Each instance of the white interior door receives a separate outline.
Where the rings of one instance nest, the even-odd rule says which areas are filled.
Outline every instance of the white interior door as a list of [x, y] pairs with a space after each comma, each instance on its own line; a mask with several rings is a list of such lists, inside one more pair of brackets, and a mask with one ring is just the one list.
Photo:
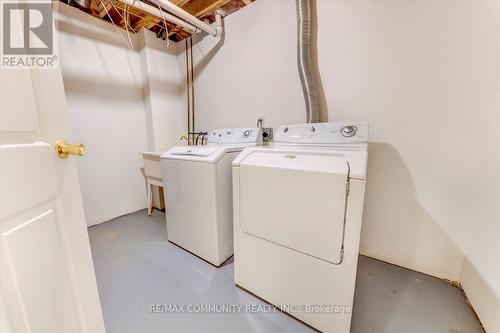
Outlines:
[[104, 331], [104, 327], [94, 271], [74, 158], [60, 159], [55, 153], [54, 142], [61, 139], [70, 140], [63, 85], [60, 69], [29, 70], [25, 69], [2, 70], [0, 75], [0, 240], [0, 330], [20, 332], [73, 332], [77, 331], [94, 332]]

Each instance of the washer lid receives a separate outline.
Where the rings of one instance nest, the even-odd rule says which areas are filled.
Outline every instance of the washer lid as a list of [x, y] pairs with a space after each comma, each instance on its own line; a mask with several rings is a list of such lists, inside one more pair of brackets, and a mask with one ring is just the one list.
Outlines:
[[161, 160], [175, 160], [188, 161], [208, 163], [216, 163], [227, 153], [236, 152], [240, 152], [245, 147], [231, 146], [211, 146], [213, 147], [205, 146], [178, 146], [172, 148], [161, 156]]
[[179, 146], [171, 149], [169, 152], [170, 155], [182, 155], [193, 156], [206, 157], [216, 153], [219, 148], [211, 147], [207, 147], [185, 146]]

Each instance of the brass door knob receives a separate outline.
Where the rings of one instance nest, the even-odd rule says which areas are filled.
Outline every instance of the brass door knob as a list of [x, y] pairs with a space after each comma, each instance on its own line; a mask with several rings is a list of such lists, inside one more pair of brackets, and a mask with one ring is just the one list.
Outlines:
[[81, 156], [85, 155], [86, 151], [85, 145], [81, 144], [70, 144], [66, 141], [62, 140], [60, 140], [55, 143], [55, 148], [56, 152], [60, 158], [65, 159], [70, 155], [74, 155]]

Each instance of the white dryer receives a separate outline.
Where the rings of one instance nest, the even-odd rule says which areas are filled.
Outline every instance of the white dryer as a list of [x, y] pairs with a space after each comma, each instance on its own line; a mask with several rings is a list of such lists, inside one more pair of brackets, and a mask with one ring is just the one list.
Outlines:
[[246, 147], [258, 145], [262, 142], [261, 128], [235, 128], [214, 130], [209, 133], [207, 146], [179, 146], [171, 149], [161, 156], [161, 164], [165, 193], [167, 232], [168, 240], [214, 265], [219, 266], [233, 254], [232, 190], [231, 164], [235, 157]]
[[246, 148], [233, 162], [233, 183], [235, 251], [235, 283], [311, 326], [323, 332], [349, 332], [355, 284], [366, 177], [368, 124], [364, 122], [347, 123], [319, 123], [282, 126], [277, 131], [274, 145], [268, 148]]

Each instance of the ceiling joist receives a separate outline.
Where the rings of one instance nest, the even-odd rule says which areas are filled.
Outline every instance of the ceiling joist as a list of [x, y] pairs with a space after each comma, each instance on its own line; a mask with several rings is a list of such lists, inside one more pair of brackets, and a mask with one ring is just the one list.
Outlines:
[[201, 18], [209, 14], [214, 12], [225, 5], [231, 1], [229, 0], [198, 0], [196, 1], [190, 1], [185, 4], [182, 8], [188, 12], [192, 15], [198, 18]]
[[[168, 38], [174, 41], [180, 41], [190, 35], [190, 31], [187, 31], [180, 26], [167, 21], [166, 26], [162, 17], [156, 16], [134, 7], [128, 5], [119, 0], [90, 0], [90, 8], [83, 8], [74, 0], [59, 0], [62, 2], [70, 4], [83, 10], [91, 15], [115, 24], [122, 29], [134, 32], [145, 29], [155, 32], [157, 36], [167, 36], [166, 31], [168, 32]], [[225, 16], [245, 6], [255, 0], [171, 0], [169, 1], [201, 20], [207, 20], [210, 24], [215, 20], [214, 12], [221, 9]], [[147, 0], [142, 0], [143, 2], [157, 8], [156, 4]]]

